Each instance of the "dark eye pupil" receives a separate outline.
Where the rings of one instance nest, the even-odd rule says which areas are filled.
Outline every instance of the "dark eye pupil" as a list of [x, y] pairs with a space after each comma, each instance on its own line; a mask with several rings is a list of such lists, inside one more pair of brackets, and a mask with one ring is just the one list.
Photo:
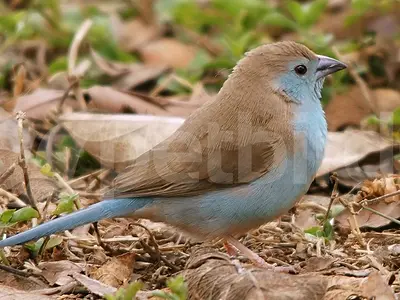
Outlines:
[[307, 67], [303, 65], [299, 65], [295, 67], [295, 72], [300, 75], [304, 75], [307, 71]]

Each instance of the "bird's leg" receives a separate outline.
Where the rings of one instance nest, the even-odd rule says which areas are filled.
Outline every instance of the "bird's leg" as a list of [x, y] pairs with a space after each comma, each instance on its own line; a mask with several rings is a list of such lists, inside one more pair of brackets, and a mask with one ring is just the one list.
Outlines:
[[226, 240], [224, 238], [223, 244], [226, 251], [228, 255], [234, 257], [238, 255], [238, 252], [236, 248]]
[[296, 273], [296, 270], [292, 267], [291, 266], [285, 267], [276, 267], [270, 264], [265, 261], [257, 254], [245, 246], [232, 236], [228, 236], [227, 238], [226, 236], [226, 242], [230, 244], [230, 248], [234, 247], [238, 250], [246, 257], [257, 267], [268, 269], [275, 271], [287, 273]]

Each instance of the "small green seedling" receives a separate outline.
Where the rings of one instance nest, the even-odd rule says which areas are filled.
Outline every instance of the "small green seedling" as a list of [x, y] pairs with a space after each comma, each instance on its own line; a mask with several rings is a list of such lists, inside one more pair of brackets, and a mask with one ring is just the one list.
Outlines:
[[135, 299], [135, 297], [137, 293], [142, 287], [142, 283], [140, 282], [136, 282], [129, 284], [128, 288], [119, 288], [114, 295], [108, 294], [104, 295], [105, 300], [130, 300]]
[[184, 278], [182, 275], [178, 275], [177, 277], [169, 279], [167, 282], [167, 286], [171, 291], [172, 292], [158, 291], [153, 292], [153, 296], [155, 296], [163, 299], [172, 300], [186, 300], [187, 298], [188, 291], [186, 283], [184, 282]]

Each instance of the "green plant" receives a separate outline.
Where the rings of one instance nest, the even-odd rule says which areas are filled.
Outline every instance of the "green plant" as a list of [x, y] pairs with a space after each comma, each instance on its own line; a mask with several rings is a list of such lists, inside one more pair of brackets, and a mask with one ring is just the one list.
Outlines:
[[103, 297], [107, 300], [130, 300], [135, 299], [135, 297], [137, 293], [142, 287], [142, 283], [140, 282], [135, 282], [130, 284], [125, 288], [119, 288], [115, 294], [113, 295], [108, 294]]

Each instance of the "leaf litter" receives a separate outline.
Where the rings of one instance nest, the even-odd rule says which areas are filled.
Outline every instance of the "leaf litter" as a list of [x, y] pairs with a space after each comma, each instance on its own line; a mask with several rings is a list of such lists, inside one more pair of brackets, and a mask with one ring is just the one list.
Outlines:
[[[294, 266], [298, 274], [283, 274], [254, 268], [241, 256], [232, 258], [225, 255], [221, 240], [200, 244], [165, 224], [120, 218], [100, 221], [97, 226], [88, 225], [58, 234], [47, 241], [4, 249], [1, 266], [0, 298], [9, 299], [25, 297], [41, 299], [79, 299], [104, 296], [130, 289], [128, 283], [138, 280], [145, 283], [136, 298], [152, 298], [152, 291], [174, 293], [174, 287], [167, 282], [179, 273], [183, 274], [189, 298], [270, 299], [394, 299], [400, 292], [398, 270], [400, 266], [397, 220], [400, 216], [398, 170], [399, 43], [393, 36], [398, 29], [396, 4], [386, 16], [384, 4], [365, 1], [367, 12], [358, 13], [357, 1], [316, 1], [305, 5], [277, 3], [267, 8], [242, 2], [202, 1], [182, 6], [175, 4], [168, 8], [164, 1], [144, 1], [131, 7], [126, 3], [112, 5], [99, 2], [99, 13], [89, 21], [79, 17], [57, 28], [56, 21], [65, 17], [56, 6], [45, 8], [46, 31], [29, 37], [33, 43], [29, 44], [5, 30], [6, 48], [0, 47], [0, 64], [5, 70], [9, 61], [16, 65], [24, 60], [23, 68], [19, 65], [9, 72], [0, 72], [0, 102], [7, 112], [25, 111], [27, 117], [23, 130], [30, 185], [42, 216], [37, 220], [20, 222], [2, 230], [2, 234], [10, 235], [67, 212], [60, 208], [61, 191], [75, 200], [69, 204], [70, 210], [99, 201], [102, 189], [108, 186], [118, 171], [130, 164], [136, 157], [172, 134], [188, 115], [207, 101], [211, 101], [234, 64], [247, 50], [266, 40], [289, 37], [305, 42], [318, 52], [329, 55], [333, 47], [338, 58], [351, 62], [351, 78], [335, 76], [327, 81], [330, 99], [325, 108], [330, 132], [324, 161], [307, 195], [289, 212], [276, 221], [268, 223], [240, 237], [241, 241], [267, 261], [278, 266]], [[0, 179], [5, 178], [1, 184], [1, 217], [11, 215], [12, 199], [19, 200], [19, 207], [28, 205], [26, 183], [18, 160], [20, 156], [18, 125], [14, 116], [4, 112], [0, 126]], [[333, 44], [327, 35], [308, 36], [313, 30], [336, 33]], [[72, 15], [78, 6], [73, 2], [63, 3], [62, 10]], [[5, 6], [11, 14], [19, 4], [12, 1]], [[363, 33], [365, 29], [375, 32], [375, 38]], [[83, 10], [91, 4], [81, 3], [79, 8]], [[308, 15], [320, 11], [325, 17]], [[295, 19], [300, 30], [291, 27]], [[252, 27], [253, 18], [257, 19], [257, 27]], [[237, 20], [233, 26], [223, 26]], [[352, 21], [352, 26], [342, 25]]]

